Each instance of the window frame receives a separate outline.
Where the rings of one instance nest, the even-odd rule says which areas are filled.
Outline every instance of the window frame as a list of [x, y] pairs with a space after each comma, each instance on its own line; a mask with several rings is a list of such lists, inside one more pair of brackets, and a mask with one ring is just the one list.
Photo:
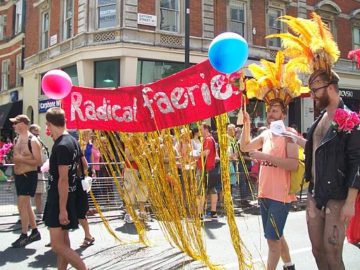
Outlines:
[[[9, 90], [9, 77], [10, 71], [9, 73], [10, 65], [10, 59], [6, 59], [2, 61], [1, 66], [1, 91], [4, 91]], [[6, 70], [6, 71], [3, 70], [7, 69]], [[5, 67], [6, 64], [6, 69]]]
[[[162, 60], [150, 59], [138, 58], [137, 69], [137, 74], [136, 78], [137, 84], [143, 84], [152, 83], [156, 81], [176, 73], [184, 69], [183, 63], [182, 62], [170, 61]], [[154, 78], [153, 77], [151, 81], [144, 81], [143, 72], [145, 70], [144, 65], [146, 62], [150, 63], [154, 63], [154, 67], [159, 66], [161, 66], [163, 76], [161, 76], [158, 78]], [[165, 65], [172, 65], [172, 66], [175, 70], [168, 72], [170, 70], [163, 70]], [[180, 70], [177, 70], [178, 67], [183, 67], [178, 69]], [[152, 72], [156, 71], [153, 68]], [[150, 69], [145, 69], [148, 70]]]
[[[118, 58], [114, 59], [107, 59], [95, 61], [93, 62], [94, 68], [94, 87], [97, 88], [109, 88], [111, 89], [115, 87], [116, 88], [120, 86], [120, 59]], [[101, 86], [97, 81], [97, 75], [96, 77], [97, 69], [97, 64], [99, 63], [103, 63], [105, 62], [112, 62], [116, 63], [116, 65], [115, 76], [114, 81], [117, 81], [117, 85], [115, 86], [111, 86], [105, 87], [107, 86]]]
[[[119, 24], [119, 1], [117, 1], [115, 0], [115, 3], [99, 5], [99, 1], [102, 1], [100, 0], [96, 0], [96, 29], [107, 29], [117, 27]], [[115, 6], [115, 21], [114, 25], [110, 26], [102, 27], [100, 27], [100, 8], [106, 7], [109, 6]]]
[[[41, 26], [40, 24], [41, 30], [41, 36], [40, 34], [41, 41], [40, 45], [42, 50], [49, 48], [50, 44], [50, 36], [49, 38], [50, 32], [50, 14], [48, 10], [41, 13]], [[48, 21], [47, 29], [44, 29], [45, 16], [47, 13]]]
[[[14, 31], [15, 35], [20, 33], [22, 32], [23, 22], [23, 2], [24, 1], [20, 0], [15, 4], [15, 22]], [[20, 9], [21, 12], [19, 14], [18, 11]], [[19, 6], [20, 8], [18, 8]]]
[[20, 76], [20, 72], [22, 69], [22, 53], [20, 53], [16, 55], [16, 80], [15, 84], [16, 82], [16, 87], [22, 86], [21, 85], [21, 81], [22, 77]]
[[[280, 8], [273, 7], [269, 7], [266, 14], [266, 25], [267, 35], [278, 33], [282, 33], [283, 31], [284, 26], [282, 22], [280, 21], [279, 20], [280, 28], [276, 28], [272, 26], [270, 26], [270, 12], [273, 11], [278, 12], [281, 14], [275, 18], [276, 21], [276, 19], [284, 14], [284, 10]], [[281, 49], [281, 42], [280, 38], [273, 38], [267, 40], [267, 46], [271, 48]], [[271, 42], [275, 42], [275, 40], [277, 40], [279, 44], [279, 46], [275, 45], [270, 45]], [[272, 30], [275, 30], [275, 32], [270, 31]]]
[[[64, 1], [63, 20], [63, 40], [66, 40], [72, 37], [73, 35], [73, 30], [74, 32], [73, 25], [74, 6], [74, 0], [66, 0]], [[70, 12], [71, 10], [71, 16], [67, 17], [68, 13], [69, 1], [71, 1], [71, 7]], [[70, 24], [70, 34], [68, 31], [68, 27]]]
[[5, 30], [7, 18], [7, 15], [0, 15], [0, 40], [4, 40], [6, 36], [5, 34]]
[[[228, 27], [227, 27], [229, 31], [237, 33], [243, 36], [244, 37], [246, 37], [247, 33], [246, 29], [247, 19], [247, 3], [242, 1], [237, 1], [233, 0], [229, 2], [228, 7]], [[244, 14], [244, 19], [243, 21], [237, 20], [232, 20], [231, 16], [232, 14], [231, 12], [232, 8], [237, 8], [238, 12], [240, 10], [239, 5], [242, 5], [243, 10]], [[233, 30], [232, 25], [232, 23], [237, 23], [242, 25], [242, 33], [238, 32]]]
[[[174, 9], [166, 8], [162, 8], [161, 5], [161, 0], [159, 2], [158, 11], [159, 13], [158, 28], [161, 32], [174, 33], [181, 33], [181, 9], [182, 11], [181, 1], [179, 0], [174, 0], [178, 2], [177, 3], [178, 10]], [[165, 29], [162, 29], [161, 20], [162, 22], [162, 10], [171, 11], [175, 12], [176, 16], [175, 24], [176, 30], [176, 31], [169, 30]], [[168, 0], [166, 1], [170, 1], [172, 0]]]

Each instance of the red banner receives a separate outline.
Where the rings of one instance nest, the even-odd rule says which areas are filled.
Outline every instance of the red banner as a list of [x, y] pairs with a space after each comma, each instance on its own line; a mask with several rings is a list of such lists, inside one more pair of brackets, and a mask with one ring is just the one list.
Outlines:
[[71, 93], [63, 101], [63, 107], [65, 111], [67, 120], [67, 129], [85, 129], [108, 130], [127, 132], [148, 132], [190, 123], [206, 119], [239, 108], [241, 104], [241, 92], [231, 85], [227, 77], [213, 69], [208, 60], [151, 84], [123, 87], [115, 89], [98, 89], [73, 86]]

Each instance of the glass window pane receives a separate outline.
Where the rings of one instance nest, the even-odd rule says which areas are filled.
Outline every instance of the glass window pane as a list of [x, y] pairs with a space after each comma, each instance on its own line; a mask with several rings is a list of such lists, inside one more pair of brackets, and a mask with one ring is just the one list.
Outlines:
[[138, 63], [138, 67], [137, 82], [143, 84], [151, 83], [160, 79], [171, 75], [184, 69], [184, 65], [183, 63], [173, 62], [151, 61], [147, 60], [139, 60]]
[[173, 11], [164, 9], [161, 10], [161, 14], [160, 29], [162, 30], [176, 32], [178, 32], [178, 12]]
[[239, 20], [238, 15], [238, 9], [237, 9], [233, 7], [231, 8], [230, 9], [230, 19], [233, 20]]
[[98, 6], [100, 6], [112, 4], [116, 4], [116, 0], [98, 0]]
[[98, 88], [110, 88], [117, 87], [120, 85], [119, 74], [119, 70], [120, 64], [119, 60], [108, 60], [104, 61], [99, 61], [95, 62], [95, 87]]
[[161, 0], [160, 3], [160, 8], [164, 8], [178, 11], [179, 9], [179, 1], [177, 0]]
[[99, 28], [104, 28], [116, 26], [116, 5], [108, 5], [110, 6], [99, 7], [99, 13], [98, 18]]
[[63, 68], [63, 71], [67, 73], [70, 77], [72, 81], [72, 84], [77, 86], [79, 85], [78, 80], [77, 67], [78, 66], [74, 65], [69, 67]]
[[353, 37], [355, 45], [356, 44], [360, 44], [360, 28], [354, 28], [353, 33]]

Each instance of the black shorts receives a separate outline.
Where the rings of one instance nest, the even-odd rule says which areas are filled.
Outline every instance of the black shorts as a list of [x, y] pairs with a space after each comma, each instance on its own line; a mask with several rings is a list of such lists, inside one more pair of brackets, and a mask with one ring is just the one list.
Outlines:
[[38, 179], [37, 171], [32, 171], [22, 174], [18, 175], [14, 175], [15, 180], [15, 184], [17, 195], [18, 196], [29, 196], [34, 197], [36, 191]]
[[76, 203], [77, 215], [78, 219], [85, 219], [86, 217], [86, 213], [87, 213], [89, 209], [88, 196], [87, 192], [84, 191], [81, 184], [81, 180], [76, 179], [77, 182], [75, 183], [77, 184], [75, 193], [76, 195]]
[[218, 192], [219, 184], [221, 187], [221, 179], [220, 164], [218, 163], [212, 170], [208, 171], [207, 171], [206, 175], [205, 188], [207, 194], [214, 194]]
[[78, 228], [78, 221], [76, 205], [76, 196], [75, 192], [69, 192], [68, 197], [67, 206], [68, 218], [70, 222], [68, 225], [61, 225], [59, 221], [59, 215], [60, 211], [59, 206], [59, 200], [58, 196], [52, 196], [49, 192], [44, 212], [43, 220], [46, 226], [50, 228], [58, 228], [60, 227], [65, 230], [75, 229]]

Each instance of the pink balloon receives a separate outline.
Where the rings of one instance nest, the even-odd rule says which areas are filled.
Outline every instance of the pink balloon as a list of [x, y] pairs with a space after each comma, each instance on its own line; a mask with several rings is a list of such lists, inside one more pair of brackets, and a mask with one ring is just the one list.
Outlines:
[[55, 100], [61, 99], [65, 97], [70, 93], [72, 86], [72, 82], [70, 76], [65, 72], [61, 70], [51, 70], [46, 73], [43, 77], [42, 82], [42, 88], [46, 96], [52, 99], [57, 99]]

